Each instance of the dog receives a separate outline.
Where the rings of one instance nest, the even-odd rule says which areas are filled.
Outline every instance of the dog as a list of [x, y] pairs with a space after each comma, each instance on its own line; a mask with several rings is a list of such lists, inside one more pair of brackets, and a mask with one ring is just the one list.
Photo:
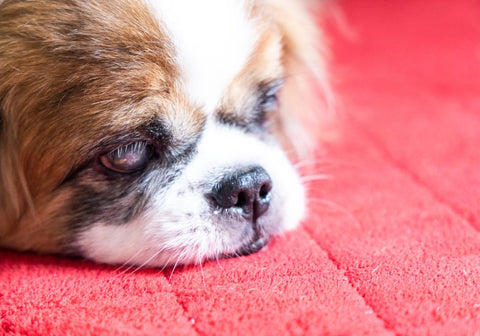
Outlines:
[[308, 119], [304, 108], [308, 101], [301, 93], [307, 89], [297, 80], [315, 80], [326, 88], [324, 64], [318, 52], [319, 36], [304, 4], [291, 0], [0, 0], [0, 246], [11, 249], [82, 257], [101, 263], [162, 267], [184, 264], [197, 264], [207, 260], [250, 254], [261, 250], [273, 237], [298, 226], [306, 210], [305, 189], [288, 153], [304, 147], [302, 123]]

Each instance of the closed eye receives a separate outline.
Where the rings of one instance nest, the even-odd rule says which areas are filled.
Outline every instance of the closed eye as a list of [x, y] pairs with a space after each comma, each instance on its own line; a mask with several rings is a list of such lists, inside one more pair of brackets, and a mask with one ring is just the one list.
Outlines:
[[262, 83], [259, 87], [259, 93], [257, 103], [255, 110], [256, 118], [255, 118], [258, 123], [264, 123], [268, 119], [268, 115], [272, 112], [278, 111], [279, 105], [279, 93], [282, 86], [283, 82], [282, 80], [276, 80], [266, 83]]
[[271, 88], [267, 91], [263, 93], [259, 100], [258, 107], [258, 109], [265, 111], [270, 111], [279, 109], [278, 108], [278, 94], [280, 87], [278, 86], [274, 86], [276, 87]]

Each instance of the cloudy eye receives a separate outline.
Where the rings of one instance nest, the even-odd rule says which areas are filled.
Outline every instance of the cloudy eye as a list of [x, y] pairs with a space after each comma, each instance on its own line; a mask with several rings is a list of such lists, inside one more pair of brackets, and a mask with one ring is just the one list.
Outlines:
[[100, 157], [100, 161], [103, 166], [113, 171], [121, 173], [131, 173], [145, 168], [153, 154], [153, 147], [144, 141], [139, 141], [122, 146], [121, 146]]

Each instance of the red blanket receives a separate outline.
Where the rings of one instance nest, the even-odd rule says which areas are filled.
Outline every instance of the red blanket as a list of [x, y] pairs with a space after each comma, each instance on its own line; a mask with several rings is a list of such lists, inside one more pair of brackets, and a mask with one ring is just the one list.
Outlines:
[[161, 271], [154, 269], [125, 272], [117, 268], [85, 262], [4, 251], [0, 251], [0, 334], [27, 335], [284, 335], [356, 334], [389, 335], [479, 335], [480, 324], [480, 4], [477, 0], [425, 1], [346, 0], [339, 3], [348, 24], [331, 24], [332, 68], [340, 101], [339, 117], [342, 121], [341, 136], [318, 156], [318, 171], [333, 176], [327, 180], [309, 182], [311, 214], [301, 229], [275, 241], [268, 249], [252, 256], [209, 263], [199, 267]]

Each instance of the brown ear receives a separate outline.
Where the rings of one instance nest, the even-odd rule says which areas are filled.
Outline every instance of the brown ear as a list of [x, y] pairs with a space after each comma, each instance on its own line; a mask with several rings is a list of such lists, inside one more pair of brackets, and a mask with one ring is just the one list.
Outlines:
[[327, 137], [326, 133], [332, 118], [333, 99], [329, 84], [326, 62], [327, 51], [319, 23], [314, 18], [312, 12], [319, 16], [322, 11], [321, 4], [316, 8], [310, 8], [308, 2], [304, 0], [263, 0], [282, 36], [285, 73], [285, 86], [282, 91], [279, 126], [285, 145], [295, 153], [297, 157], [304, 158], [310, 154], [319, 141]]
[[[10, 123], [5, 107], [6, 101], [6, 90], [5, 86], [6, 76], [6, 67], [3, 63], [0, 67], [0, 77], [2, 80], [0, 83], [0, 239], [13, 229], [14, 223], [18, 220], [23, 208], [21, 198], [19, 174], [18, 158], [15, 141], [15, 130]], [[0, 0], [0, 8], [4, 1]]]
[[9, 119], [2, 111], [2, 97], [0, 97], [0, 237], [7, 234], [11, 230], [22, 214], [28, 201], [28, 189], [19, 164], [18, 157], [17, 144], [15, 138], [15, 128], [9, 123]]

